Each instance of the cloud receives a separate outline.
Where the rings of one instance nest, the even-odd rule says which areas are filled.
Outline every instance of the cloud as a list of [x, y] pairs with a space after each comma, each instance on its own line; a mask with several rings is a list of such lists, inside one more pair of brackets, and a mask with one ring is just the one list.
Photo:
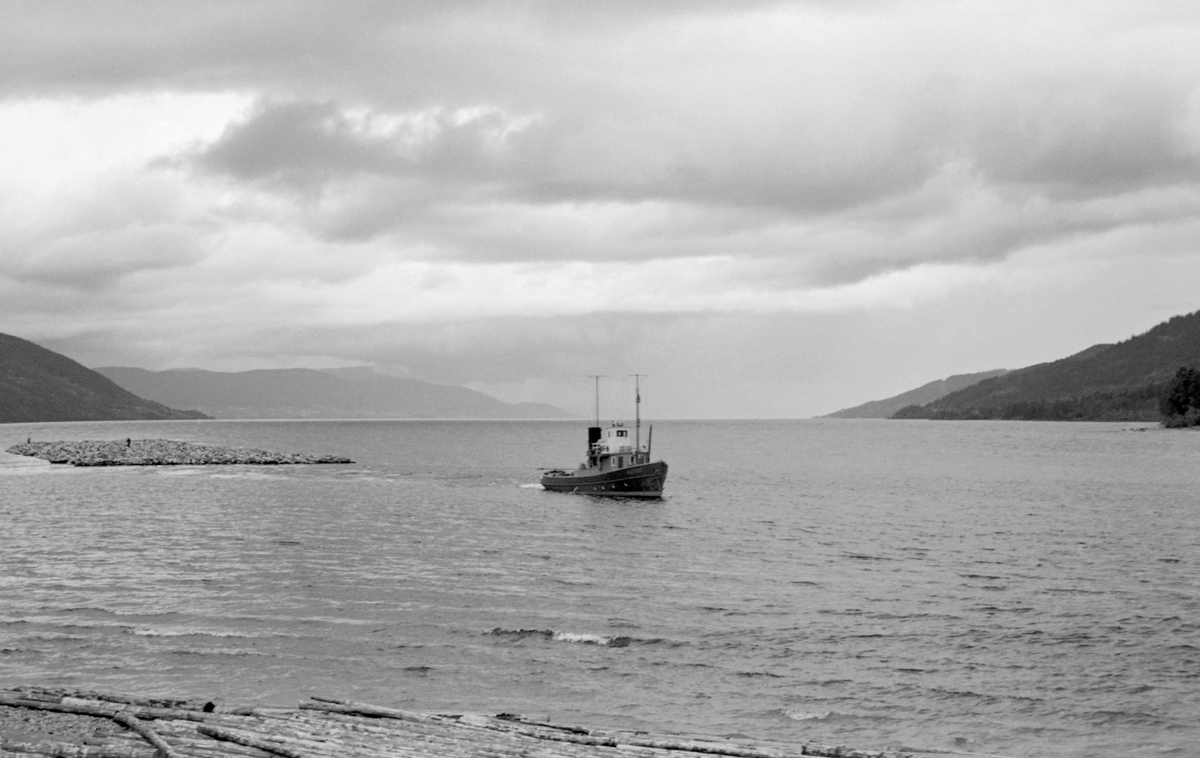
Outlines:
[[478, 184], [499, 178], [499, 166], [510, 156], [512, 140], [538, 120], [534, 117], [511, 117], [494, 107], [487, 106], [397, 114], [366, 110], [344, 111], [331, 102], [263, 102], [248, 118], [230, 126], [218, 140], [198, 151], [191, 161], [202, 169], [244, 180], [266, 180], [309, 191], [330, 182], [342, 182], [360, 175], [392, 177], [418, 176], [429, 182], [459, 181]]
[[251, 180], [274, 179], [286, 183], [306, 186], [365, 171], [385, 172], [397, 163], [399, 158], [384, 140], [369, 134], [360, 134], [332, 104], [306, 103], [288, 103], [262, 106], [250, 119], [230, 127], [220, 138], [197, 155], [196, 162], [203, 169], [228, 173], [235, 178]]
[[[1076, 30], [1062, 7], [1030, 25], [1017, 13], [927, 14], [896, 4], [869, 4], [838, 12], [806, 4], [757, 7], [737, 13], [687, 12], [674, 5], [621, 24], [603, 13], [600, 26], [618, 40], [603, 40], [569, 14], [541, 10], [496, 15], [478, 6], [456, 17], [434, 12], [391, 19], [391, 30], [437, 29], [440, 40], [472, 41], [455, 66], [471, 75], [449, 77], [436, 105], [402, 73], [391, 91], [359, 102], [343, 91], [341, 99], [267, 101], [195, 154], [197, 166], [285, 192], [307, 190], [301, 202], [308, 232], [334, 243], [394, 235], [403, 248], [442, 260], [531, 260], [670, 257], [716, 254], [787, 259], [786, 270], [814, 272], [810, 284], [837, 283], [924, 262], [990, 260], [1042, 241], [1088, 230], [1071, 204], [1081, 199], [1128, 194], [1196, 180], [1195, 79], [1177, 73], [1191, 26], [1173, 26], [1167, 52], [1154, 47], [1159, 38], [1141, 26], [1115, 28], [1107, 16]], [[931, 219], [917, 206], [949, 177], [969, 190]], [[492, 82], [496, 61], [515, 78], [484, 96], [465, 82]], [[892, 223], [860, 228], [862, 216], [890, 212]], [[480, 38], [483, 20], [504, 21], [488, 40]], [[1007, 45], [1016, 59], [997, 65]], [[539, 56], [561, 65], [533, 68]], [[448, 61], [435, 52], [430, 64], [435, 69]], [[389, 59], [411, 61], [407, 49]]]
[[104, 289], [115, 279], [127, 274], [157, 269], [173, 269], [198, 261], [202, 254], [190, 230], [173, 226], [151, 225], [116, 230], [94, 231], [49, 241], [23, 256], [9, 256], [2, 268], [13, 278], [52, 284], [78, 289]]
[[[125, 340], [134, 355], [168, 354], [188, 363], [281, 365], [375, 360], [450, 379], [521, 386], [525, 375], [566, 376], [597, 356], [617, 362], [671, 348], [670, 333], [730, 357], [739, 343], [769, 349], [738, 329], [785, 330], [855, 321], [855, 314], [933, 313], [943, 303], [1035, 290], [1075, 292], [1071, 271], [1086, 279], [1179, 251], [1200, 218], [1200, 12], [1180, 3], [975, 3], [944, 6], [904, 2], [355, 3], [251, 2], [181, 2], [153, 9], [103, 2], [25, 4], [0, 31], [0, 247], [0, 321], [69, 340], [72, 330], [111, 347]], [[736, 359], [777, 377], [782, 369], [759, 353]], [[728, 330], [729, 339], [705, 341], [706, 329]]]
[[1186, 123], [1189, 92], [1171, 90], [1159, 81], [1130, 79], [1101, 88], [1076, 81], [1026, 81], [1022, 92], [1000, 97], [980, 109], [973, 141], [975, 161], [984, 175], [997, 182], [1039, 185], [1049, 194], [1107, 194], [1146, 186], [1196, 182], [1200, 177], [1200, 158], [1193, 126]]

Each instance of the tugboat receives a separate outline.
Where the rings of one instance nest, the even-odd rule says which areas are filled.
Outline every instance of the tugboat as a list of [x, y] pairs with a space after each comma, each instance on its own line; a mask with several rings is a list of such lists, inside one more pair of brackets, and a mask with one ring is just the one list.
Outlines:
[[541, 478], [542, 487], [550, 491], [623, 498], [661, 498], [668, 468], [664, 461], [651, 461], [652, 425], [649, 431], [647, 442], [643, 447], [640, 440], [640, 375], [635, 375], [635, 423], [631, 440], [630, 430], [619, 422], [606, 429], [601, 428], [599, 420], [599, 376], [595, 377], [597, 386], [596, 419], [595, 425], [588, 428], [588, 442], [586, 458], [579, 468], [570, 472], [558, 469], [545, 471]]

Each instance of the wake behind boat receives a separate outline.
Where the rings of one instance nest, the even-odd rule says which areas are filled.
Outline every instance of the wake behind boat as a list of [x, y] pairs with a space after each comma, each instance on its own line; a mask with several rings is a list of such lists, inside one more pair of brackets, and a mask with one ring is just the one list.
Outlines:
[[668, 469], [666, 462], [651, 460], [652, 426], [649, 431], [646, 444], [642, 445], [640, 438], [640, 386], [636, 393], [636, 418], [632, 438], [629, 429], [620, 423], [613, 423], [610, 428], [604, 429], [599, 425], [597, 376], [597, 424], [588, 428], [588, 443], [585, 461], [574, 472], [557, 469], [545, 471], [541, 478], [541, 485], [548, 491], [607, 496], [605, 497], [661, 498]]

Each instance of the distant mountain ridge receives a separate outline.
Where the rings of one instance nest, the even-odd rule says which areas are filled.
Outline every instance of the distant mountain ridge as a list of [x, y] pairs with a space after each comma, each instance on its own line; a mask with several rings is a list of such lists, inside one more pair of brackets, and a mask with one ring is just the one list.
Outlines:
[[1168, 382], [1180, 367], [1200, 367], [1200, 316], [1199, 312], [1174, 317], [1144, 333], [1115, 344], [1099, 344], [1062, 359], [1017, 370], [982, 381], [922, 405], [911, 405], [896, 412], [895, 418], [966, 419], [1123, 420], [1156, 421], [1162, 419], [1157, 404]]
[[933, 381], [914, 389], [886, 399], [871, 401], [855, 407], [840, 410], [826, 415], [827, 418], [889, 418], [902, 408], [912, 405], [924, 405], [935, 401], [955, 391], [959, 390], [983, 380], [1004, 374], [1007, 369], [997, 369], [977, 373], [954, 375], [945, 379]]
[[571, 418], [567, 412], [545, 403], [507, 403], [472, 389], [380, 374], [368, 367], [324, 370], [308, 369], [266, 369], [238, 372], [218, 372], [196, 369], [155, 371], [126, 367], [100, 367], [97, 371], [134, 393], [165, 403], [197, 408], [217, 418], [269, 419], [332, 418], [358, 419], [375, 418], [443, 418], [518, 419]]
[[204, 414], [194, 411], [183, 411], [137, 396], [100, 374], [63, 355], [12, 335], [0, 334], [0, 423], [120, 420], [154, 420], [207, 418]]

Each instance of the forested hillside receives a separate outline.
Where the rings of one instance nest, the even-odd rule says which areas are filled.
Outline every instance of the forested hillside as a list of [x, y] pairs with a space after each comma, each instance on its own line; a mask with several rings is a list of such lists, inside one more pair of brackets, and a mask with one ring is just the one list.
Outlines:
[[176, 410], [156, 402], [146, 400], [123, 389], [107, 378], [67, 357], [44, 348], [32, 342], [5, 334], [0, 334], [0, 423], [60, 421], [137, 420], [207, 418], [202, 413]]
[[990, 371], [950, 376], [945, 379], [930, 382], [917, 388], [889, 398], [868, 402], [858, 406], [837, 411], [828, 415], [829, 418], [876, 418], [885, 419], [890, 417], [900, 409], [910, 405], [918, 405], [930, 403], [948, 394], [986, 379], [1006, 373], [1004, 368]]
[[1200, 312], [1172, 318], [1145, 333], [1116, 344], [1094, 346], [1070, 357], [1013, 371], [975, 384], [924, 405], [912, 405], [898, 411], [893, 418], [969, 419], [1106, 420], [1160, 420], [1159, 401], [1168, 383], [1180, 367], [1200, 367]]

